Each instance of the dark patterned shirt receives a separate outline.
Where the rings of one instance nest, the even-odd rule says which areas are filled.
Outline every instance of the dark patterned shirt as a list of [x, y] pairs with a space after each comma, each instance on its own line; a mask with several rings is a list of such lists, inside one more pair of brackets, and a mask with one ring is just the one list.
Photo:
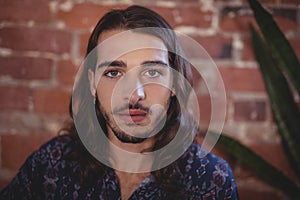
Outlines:
[[[16, 176], [8, 186], [1, 191], [1, 199], [90, 199], [118, 200], [121, 199], [119, 183], [113, 169], [107, 169], [108, 172], [96, 181], [94, 185], [88, 187], [78, 184], [75, 177], [79, 174], [78, 163], [65, 160], [63, 155], [74, 150], [75, 146], [70, 136], [58, 136], [44, 145], [37, 151], [32, 154], [26, 161]], [[177, 166], [183, 171], [184, 183], [184, 188], [186, 199], [200, 200], [209, 199], [238, 199], [237, 189], [231, 169], [225, 161], [210, 153], [201, 159], [199, 153], [201, 148], [197, 145], [193, 144], [183, 155], [183, 162], [180, 162], [182, 166]], [[166, 199], [166, 193], [155, 181], [153, 175], [149, 175], [131, 195], [130, 200]]]

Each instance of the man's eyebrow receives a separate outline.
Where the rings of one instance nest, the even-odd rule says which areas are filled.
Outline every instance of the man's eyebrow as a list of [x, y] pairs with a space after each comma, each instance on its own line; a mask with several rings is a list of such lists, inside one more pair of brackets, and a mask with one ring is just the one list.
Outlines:
[[166, 67], [170, 66], [166, 63], [160, 60], [154, 60], [152, 61], [145, 61], [140, 65], [143, 66], [162, 66]]
[[[116, 60], [114, 61], [105, 61], [99, 64], [98, 67], [98, 68], [105, 67], [125, 67], [128, 65], [125, 62]], [[152, 60], [148, 61], [145, 61], [141, 63], [141, 66], [160, 66], [166, 67], [170, 66], [166, 63], [162, 61], [158, 60]]]
[[98, 67], [98, 68], [111, 66], [112, 67], [125, 67], [127, 66], [125, 62], [116, 60], [112, 61], [105, 61], [99, 64]]

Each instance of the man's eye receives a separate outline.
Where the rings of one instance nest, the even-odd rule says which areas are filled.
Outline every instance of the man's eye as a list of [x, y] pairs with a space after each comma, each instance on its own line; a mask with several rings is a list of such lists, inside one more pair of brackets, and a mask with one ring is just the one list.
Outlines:
[[145, 75], [152, 78], [155, 77], [159, 76], [161, 74], [156, 70], [147, 70], [145, 73]]
[[104, 75], [110, 78], [116, 78], [121, 76], [122, 75], [119, 71], [115, 70], [111, 70], [106, 72], [105, 71]]

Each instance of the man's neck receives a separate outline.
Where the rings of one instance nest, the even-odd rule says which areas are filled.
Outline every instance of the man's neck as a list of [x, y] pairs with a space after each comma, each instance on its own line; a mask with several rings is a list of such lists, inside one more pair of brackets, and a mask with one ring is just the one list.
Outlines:
[[154, 138], [148, 138], [140, 143], [126, 143], [122, 142], [116, 137], [114, 133], [110, 132], [109, 131], [108, 136], [110, 141], [109, 150], [111, 156], [109, 158], [110, 162], [115, 170], [114, 170], [119, 182], [121, 193], [121, 200], [129, 199], [132, 194], [138, 187], [146, 177], [150, 175], [151, 168], [153, 163], [153, 157], [149, 156], [142, 156], [151, 152], [153, 148], [154, 144]]
[[153, 148], [155, 140], [154, 138], [148, 138], [144, 141], [140, 143], [126, 143], [122, 142], [112, 133], [107, 133], [110, 141], [109, 150], [110, 155], [109, 160], [112, 165], [113, 169], [119, 169], [120, 171], [133, 172], [133, 173], [140, 172], [150, 171], [153, 163], [153, 157], [151, 156], [151, 152]]

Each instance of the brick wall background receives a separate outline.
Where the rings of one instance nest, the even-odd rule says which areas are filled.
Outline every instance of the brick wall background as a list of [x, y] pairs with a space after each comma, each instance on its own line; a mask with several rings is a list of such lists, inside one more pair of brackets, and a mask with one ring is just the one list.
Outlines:
[[[224, 131], [254, 150], [277, 167], [294, 180], [299, 182], [287, 161], [270, 109], [262, 79], [253, 55], [248, 27], [248, 23], [254, 21], [245, 0], [181, 0], [170, 1], [156, 0], [151, 1], [139, 0], [76, 0], [70, 1], [60, 0], [0, 0], [0, 149], [0, 188], [4, 187], [11, 179], [29, 154], [47, 140], [55, 135], [62, 126], [68, 119], [68, 104], [73, 84], [73, 79], [77, 69], [84, 55], [88, 37], [94, 25], [103, 14], [113, 8], [123, 8], [133, 4], [144, 5], [158, 12], [169, 21], [174, 28], [188, 34], [202, 45], [214, 59], [222, 75], [227, 94], [227, 113]], [[236, 177], [241, 199], [282, 199], [286, 196], [279, 191], [267, 185], [236, 160], [227, 155], [218, 148], [213, 151], [226, 158], [230, 163]], [[271, 10], [281, 28], [300, 57], [300, 4], [298, 0], [262, 0], [261, 2]], [[199, 96], [204, 125], [209, 116], [209, 109], [203, 105], [209, 102], [208, 94], [199, 92]], [[197, 81], [196, 87], [200, 85]]]

